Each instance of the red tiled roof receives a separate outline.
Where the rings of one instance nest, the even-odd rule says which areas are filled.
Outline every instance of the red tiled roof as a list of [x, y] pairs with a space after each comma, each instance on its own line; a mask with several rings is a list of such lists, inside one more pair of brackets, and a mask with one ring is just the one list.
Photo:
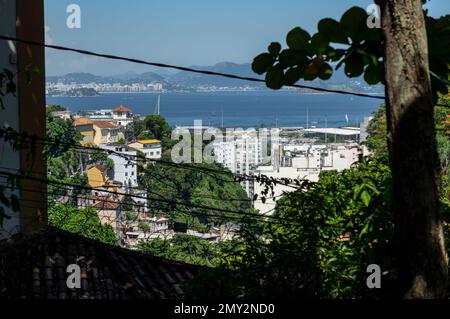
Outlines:
[[122, 112], [126, 113], [127, 112], [131, 112], [131, 110], [121, 105], [117, 107], [112, 110], [114, 112]]
[[112, 129], [117, 128], [119, 127], [115, 124], [111, 122], [105, 121], [94, 121], [93, 124], [98, 127], [102, 129]]
[[[182, 298], [184, 294], [180, 287], [182, 283], [192, 280], [200, 268], [196, 266], [178, 262], [170, 261], [144, 253], [125, 249], [118, 246], [107, 245], [51, 226], [47, 226], [37, 234], [8, 241], [0, 242], [0, 299], [177, 299]], [[81, 289], [69, 289], [66, 284], [67, 276], [66, 269], [69, 264], [77, 264], [81, 269]]]
[[106, 201], [104, 200], [100, 200], [100, 201], [92, 205], [92, 207], [98, 210], [117, 210], [120, 206], [121, 204], [118, 202], [114, 202], [111, 200]]
[[78, 118], [74, 120], [74, 125], [77, 126], [88, 125], [92, 125], [94, 123], [91, 119], [87, 118]]

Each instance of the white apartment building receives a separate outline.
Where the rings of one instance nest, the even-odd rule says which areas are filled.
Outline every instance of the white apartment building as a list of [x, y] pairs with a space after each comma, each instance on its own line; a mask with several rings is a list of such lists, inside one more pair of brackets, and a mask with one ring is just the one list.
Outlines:
[[[136, 158], [137, 154], [136, 150], [130, 148], [125, 145], [108, 145], [102, 144], [100, 148], [115, 152], [108, 155], [108, 156], [114, 163], [114, 171], [111, 177], [112, 179], [121, 183], [125, 189], [128, 187], [138, 187], [137, 178], [137, 169]], [[113, 154], [118, 153], [120, 154]]]
[[[254, 172], [257, 166], [265, 163], [270, 162], [271, 158], [267, 154], [269, 135], [260, 134], [254, 129], [250, 130], [244, 131], [234, 131], [231, 136], [228, 132], [225, 140], [213, 142], [214, 155], [216, 163], [220, 163], [230, 170], [232, 173], [244, 175], [253, 175]], [[242, 185], [247, 194], [251, 197], [253, 193], [253, 181], [243, 181]]]
[[[286, 178], [304, 180], [314, 182], [318, 182], [320, 172], [324, 170], [335, 170], [340, 171], [350, 168], [354, 163], [358, 162], [361, 149], [357, 143], [351, 144], [313, 145], [286, 145], [282, 146], [282, 155], [280, 159], [280, 165], [264, 166], [258, 166], [256, 173], [277, 179]], [[264, 186], [255, 181], [254, 186], [254, 194], [258, 194], [258, 198], [254, 202], [254, 207], [260, 214], [269, 215], [274, 211], [277, 201], [286, 193], [296, 191], [293, 187], [278, 184], [274, 185], [273, 194], [267, 194], [264, 204], [261, 199], [261, 193], [264, 189]]]
[[152, 140], [139, 140], [136, 142], [128, 145], [129, 147], [141, 152], [145, 154], [145, 158], [147, 159], [154, 160], [160, 159], [162, 155], [162, 145], [160, 140], [156, 140], [154, 139]]

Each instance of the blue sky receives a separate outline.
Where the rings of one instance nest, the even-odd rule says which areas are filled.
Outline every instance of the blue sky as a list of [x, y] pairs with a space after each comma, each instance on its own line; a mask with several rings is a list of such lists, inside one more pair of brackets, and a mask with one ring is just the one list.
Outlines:
[[[295, 26], [301, 26], [312, 33], [316, 31], [317, 22], [324, 17], [338, 18], [350, 7], [355, 5], [365, 7], [374, 1], [367, 0], [204, 0], [45, 0], [47, 34], [46, 42], [108, 53], [122, 55], [159, 62], [186, 66], [197, 65], [210, 65], [223, 61], [242, 63], [249, 62], [258, 54], [265, 50], [270, 41], [284, 42], [286, 33]], [[57, 75], [72, 72], [88, 72], [101, 75], [112, 75], [124, 73], [128, 71], [143, 72], [153, 69], [122, 62], [115, 62], [47, 49], [47, 75]], [[67, 16], [66, 7], [73, 2], [81, 7], [81, 29], [69, 29], [66, 25]], [[440, 16], [450, 12], [450, 0], [432, 0], [427, 6], [432, 16]]]

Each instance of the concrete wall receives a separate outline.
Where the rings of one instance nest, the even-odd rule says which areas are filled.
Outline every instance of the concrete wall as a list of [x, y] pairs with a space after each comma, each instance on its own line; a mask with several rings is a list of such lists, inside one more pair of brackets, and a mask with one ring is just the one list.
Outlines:
[[[9, 95], [2, 98], [5, 108], [4, 110], [0, 109], [0, 127], [4, 127], [8, 126], [18, 131], [20, 130], [19, 121], [19, 112], [18, 91], [16, 97]], [[16, 35], [16, 1], [12, 0], [0, 0], [0, 29], [2, 34], [15, 37]], [[0, 139], [0, 170], [15, 173], [19, 173], [20, 167], [20, 152], [14, 152], [9, 143], [5, 143], [3, 139]], [[7, 69], [15, 73], [17, 72], [17, 64], [12, 60], [17, 59], [17, 50], [14, 42], [0, 40], [0, 70]], [[3, 223], [3, 230], [0, 225], [0, 240], [5, 238], [20, 231], [20, 224], [19, 213], [10, 210], [3, 206], [6, 214], [11, 219], [5, 219]], [[18, 190], [7, 189], [5, 193], [8, 198], [12, 192], [18, 195]], [[0, 177], [0, 185], [4, 185], [6, 182], [4, 178]], [[17, 78], [15, 80], [17, 86]]]

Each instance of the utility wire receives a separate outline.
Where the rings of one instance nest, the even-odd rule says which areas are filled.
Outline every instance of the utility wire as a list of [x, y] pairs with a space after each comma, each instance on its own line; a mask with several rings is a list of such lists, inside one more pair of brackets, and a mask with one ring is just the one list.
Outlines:
[[[174, 208], [166, 208], [168, 209], [158, 208], [157, 209], [166, 213], [176, 212], [182, 214], [197, 216], [207, 216], [222, 219], [226, 219], [242, 221], [256, 221], [268, 223], [282, 224], [289, 223], [292, 225], [301, 225], [298, 221], [287, 218], [281, 218], [274, 216], [270, 216], [258, 214], [253, 214], [240, 211], [230, 211], [228, 212], [239, 216], [227, 216], [215, 214], [212, 212], [201, 212], [189, 210], [190, 211], [184, 211]], [[5, 186], [4, 188], [19, 190], [30, 193], [48, 194], [65, 198], [81, 198], [89, 194], [62, 194], [42, 191], [31, 189], [27, 189], [11, 186]], [[95, 202], [110, 203], [118, 204], [121, 207], [125, 205], [129, 205], [118, 201], [97, 197]], [[85, 202], [78, 206], [83, 207], [91, 207], [97, 209], [93, 204], [89, 204]], [[42, 201], [30, 199], [25, 199], [19, 198], [19, 201], [26, 201], [42, 203]], [[149, 207], [148, 205], [142, 204], [134, 203], [130, 206], [137, 207]], [[127, 197], [135, 197], [128, 194], [119, 194], [122, 196]], [[220, 211], [220, 209], [210, 208], [212, 210]], [[178, 203], [182, 206], [187, 206], [182, 203]], [[33, 208], [39, 208], [37, 205]], [[51, 199], [47, 200], [51, 203]], [[70, 190], [66, 188], [63, 190]], [[148, 199], [152, 201], [152, 198]], [[3, 174], [1, 171], [0, 175]], [[100, 190], [104, 192], [106, 191]]]
[[[0, 39], [8, 41], [13, 41], [21, 43], [63, 51], [75, 52], [80, 54], [99, 57], [108, 59], [125, 61], [137, 64], [140, 64], [152, 66], [160, 68], [167, 68], [194, 73], [216, 76], [254, 82], [265, 83], [265, 80], [252, 77], [245, 77], [232, 74], [210, 71], [202, 70], [179, 66], [161, 63], [153, 62], [127, 57], [101, 53], [80, 49], [63, 46], [47, 44], [35, 41], [14, 37], [4, 35], [0, 35]], [[316, 87], [303, 85], [294, 84], [292, 85], [284, 85], [290, 87], [314, 90], [316, 91], [340, 94], [350, 95], [369, 98], [380, 99], [385, 99], [384, 96], [373, 95], [364, 93], [353, 92], [341, 90], [335, 90]]]
[[[73, 52], [85, 55], [94, 56], [108, 59], [125, 61], [137, 64], [140, 64], [152, 66], [160, 68], [168, 68], [188, 72], [214, 76], [218, 76], [240, 80], [254, 82], [265, 83], [265, 80], [252, 77], [245, 77], [232, 74], [203, 70], [195, 69], [187, 67], [173, 65], [155, 62], [146, 61], [144, 60], [115, 55], [100, 53], [92, 51], [56, 45], [47, 44], [35, 41], [18, 38], [4, 35], [0, 35], [1, 40], [18, 42], [35, 46], [53, 49], [63, 51]], [[361, 97], [385, 100], [385, 96], [376, 95], [358, 92], [354, 92], [342, 90], [336, 90], [297, 84], [283, 86], [288, 87], [307, 89], [322, 92], [349, 95]], [[436, 106], [450, 108], [450, 105], [442, 104], [436, 104]]]
[[[302, 226], [304, 225], [297, 220], [289, 218], [284, 218], [262, 214], [252, 214], [248, 213], [243, 216], [218, 215], [211, 212], [200, 212], [191, 210], [187, 211], [184, 211], [174, 208], [168, 209], [158, 209], [165, 213], [173, 213], [173, 212], [181, 214], [197, 216], [207, 216], [226, 220], [249, 221], [255, 221], [272, 224], [279, 224], [284, 225], [288, 224]], [[76, 198], [88, 195], [89, 194], [68, 194], [64, 195], [56, 193], [45, 192], [32, 189], [27, 189], [11, 186], [5, 186], [5, 188], [19, 190], [30, 193], [49, 194], [53, 194], [57, 196], [69, 198]], [[107, 199], [97, 198], [95, 202], [110, 203], [118, 204], [121, 207], [127, 204]], [[83, 203], [79, 206], [87, 208], [90, 207], [97, 209], [93, 204]], [[42, 201], [36, 200], [19, 198], [18, 200], [42, 203]], [[132, 206], [144, 208], [147, 205], [135, 203]], [[242, 215], [242, 212], [236, 212], [232, 214]], [[36, 206], [32, 208], [41, 208]], [[123, 196], [127, 196], [126, 194], [122, 194]], [[47, 201], [51, 203], [51, 199]], [[342, 229], [338, 225], [337, 228]], [[327, 226], [333, 226], [332, 224]]]
[[[127, 194], [89, 187], [66, 183], [44, 179], [39, 178], [30, 176], [25, 176], [3, 171], [0, 171], [0, 175], [12, 177], [20, 179], [24, 179], [38, 182], [66, 187], [73, 187], [80, 190], [97, 191], [114, 195], [125, 196], [131, 198], [135, 198], [148, 200], [148, 197], [139, 196], [137, 195]], [[151, 200], [158, 202], [162, 202], [168, 204], [174, 205], [178, 205], [191, 208], [203, 209], [213, 211], [226, 213], [237, 214], [246, 216], [255, 217], [261, 216], [265, 218], [276, 219], [276, 217], [272, 216], [268, 216], [258, 215], [250, 213], [243, 211], [238, 211], [213, 207], [202, 205], [198, 205], [190, 203], [185, 203], [171, 200], [163, 199], [158, 199], [152, 198]]]
[[[216, 179], [225, 182], [234, 182], [244, 180], [261, 180], [266, 179], [271, 182], [285, 185], [297, 189], [298, 185], [291, 185], [292, 180], [287, 178], [283, 179], [279, 179], [262, 174], [256, 175], [252, 175], [232, 173], [231, 171], [217, 169], [184, 163], [176, 163], [160, 159], [150, 159], [142, 158], [138, 155], [128, 155], [112, 150], [95, 147], [86, 147], [81, 145], [77, 145], [73, 143], [67, 143], [52, 139], [39, 137], [36, 135], [30, 135], [25, 133], [23, 135], [31, 140], [31, 143], [42, 145], [53, 145], [61, 147], [67, 147], [70, 149], [76, 149], [86, 151], [85, 154], [89, 154], [90, 151], [96, 151], [108, 153], [110, 155], [115, 155], [123, 158], [138, 165], [142, 163], [148, 163], [152, 164], [156, 163], [183, 169], [206, 172], [207, 173], [215, 173], [223, 175], [228, 175], [234, 179], [232, 180], [226, 180], [222, 179], [217, 176], [211, 175]], [[0, 128], [0, 136], [8, 135], [8, 129]], [[41, 141], [43, 142], [36, 142]]]
[[[155, 62], [115, 55], [100, 53], [92, 51], [56, 45], [47, 44], [35, 41], [18, 38], [4, 35], [0, 35], [0, 39], [8, 41], [13, 41], [30, 45], [64, 51], [73, 52], [85, 55], [94, 56], [108, 59], [125, 61], [137, 64], [147, 65], [160, 68], [168, 68], [188, 72], [214, 76], [219, 76], [234, 79], [253, 82], [265, 83], [265, 80], [252, 77], [247, 77], [226, 73], [203, 70]], [[385, 96], [376, 95], [358, 92], [354, 92], [342, 90], [336, 90], [304, 85], [294, 84], [290, 85], [284, 85], [285, 87], [289, 87], [314, 90], [315, 91], [355, 96], [369, 98], [385, 100]], [[435, 106], [450, 108], [450, 105], [438, 104]]]

